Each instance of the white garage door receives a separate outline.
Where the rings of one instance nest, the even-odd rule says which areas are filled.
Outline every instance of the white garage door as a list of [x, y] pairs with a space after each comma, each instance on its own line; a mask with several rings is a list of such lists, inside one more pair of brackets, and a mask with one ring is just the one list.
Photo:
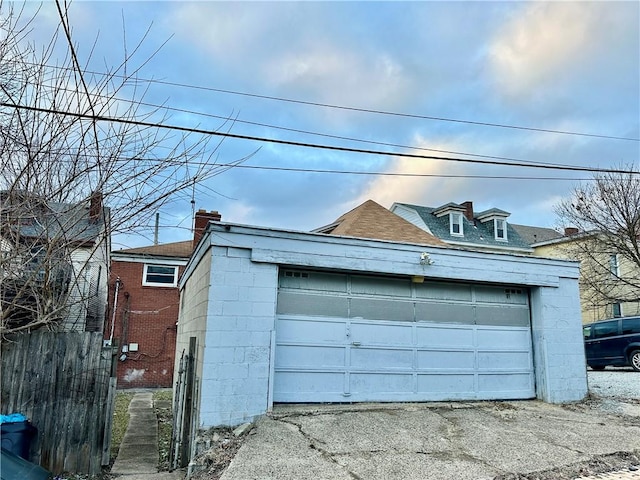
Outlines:
[[282, 269], [280, 273], [276, 328], [275, 369], [273, 392], [273, 402], [331, 402], [514, 399], [531, 398], [535, 396], [531, 342], [530, 317], [527, 290], [520, 287], [434, 282], [414, 283], [410, 278], [382, 277]]

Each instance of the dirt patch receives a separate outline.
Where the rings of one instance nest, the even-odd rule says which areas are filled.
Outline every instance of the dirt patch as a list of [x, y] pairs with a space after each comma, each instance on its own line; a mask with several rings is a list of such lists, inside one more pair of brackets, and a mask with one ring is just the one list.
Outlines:
[[560, 467], [545, 471], [526, 474], [510, 474], [500, 475], [494, 478], [494, 480], [572, 480], [582, 476], [589, 476], [628, 469], [640, 465], [640, 451], [634, 452], [619, 452], [611, 454], [594, 457], [588, 461], [577, 464]]
[[213, 428], [205, 432], [200, 432], [198, 443], [204, 446], [201, 452], [196, 455], [194, 462], [197, 466], [195, 471], [191, 478], [196, 479], [218, 480], [222, 475], [246, 439], [251, 433], [251, 429], [246, 430], [243, 434], [239, 435], [234, 434], [234, 429], [227, 427], [221, 427], [217, 428]]

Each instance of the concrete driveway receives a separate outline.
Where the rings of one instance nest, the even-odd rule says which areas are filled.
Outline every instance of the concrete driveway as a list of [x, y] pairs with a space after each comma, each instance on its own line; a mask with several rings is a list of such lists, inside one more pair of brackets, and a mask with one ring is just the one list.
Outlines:
[[[388, 404], [277, 406], [271, 415], [261, 419], [221, 478], [226, 480], [287, 479], [329, 479], [362, 480], [415, 479], [446, 480], [455, 479], [524, 478], [517, 475], [556, 469], [542, 478], [574, 478], [590, 470], [582, 467], [610, 461], [601, 471], [621, 468], [625, 462], [637, 463], [640, 452], [640, 405], [632, 403], [626, 409], [615, 411], [605, 408], [597, 401], [563, 406], [546, 404], [538, 401], [503, 402]], [[627, 456], [616, 452], [636, 452]]]

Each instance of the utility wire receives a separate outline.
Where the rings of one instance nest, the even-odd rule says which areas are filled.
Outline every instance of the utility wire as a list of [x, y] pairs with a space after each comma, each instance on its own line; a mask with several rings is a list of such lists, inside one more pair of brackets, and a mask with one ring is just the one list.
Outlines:
[[[550, 165], [571, 166], [566, 164], [562, 164], [542, 162], [537, 162], [516, 158], [463, 152], [423, 147], [361, 139], [353, 137], [342, 136], [305, 130], [279, 126], [245, 120], [241, 120], [236, 118], [232, 120], [229, 117], [186, 109], [161, 105], [140, 101], [136, 101], [114, 97], [108, 97], [101, 95], [94, 95], [94, 96], [107, 98], [119, 101], [125, 103], [134, 103], [138, 105], [159, 109], [224, 120], [233, 122], [291, 132], [328, 138], [382, 146], [395, 147], [421, 151], [430, 151], [449, 154], [470, 156], [480, 158], [485, 158], [503, 160], [526, 163], [534, 163], [542, 165]], [[71, 91], [71, 89], [62, 89]]]
[[373, 172], [342, 170], [314, 169], [310, 169], [287, 167], [276, 167], [268, 166], [246, 165], [245, 164], [234, 166], [238, 168], [278, 171], [310, 173], [343, 174], [351, 175], [382, 176], [413, 177], [446, 178], [485, 179], [531, 180], [550, 180], [573, 181], [590, 181], [594, 178], [578, 178], [556, 177], [538, 177], [516, 176], [502, 176], [480, 175], [452, 174], [427, 174], [413, 173]]
[[[444, 117], [431, 116], [379, 110], [300, 100], [229, 90], [154, 79], [136, 78], [136, 81], [142, 81], [176, 87], [186, 88], [247, 97], [326, 108], [389, 116], [457, 123], [499, 128], [577, 136], [615, 140], [640, 142], [640, 138], [615, 136], [560, 130], [549, 129], [497, 123], [455, 119]], [[97, 75], [107, 75], [103, 72], [86, 70], [85, 72]], [[113, 73], [109, 75], [119, 78], [131, 79], [123, 75]], [[67, 69], [70, 67], [59, 67], [49, 66], [53, 68]]]
[[282, 140], [265, 137], [260, 137], [218, 132], [204, 129], [171, 125], [135, 120], [63, 111], [52, 109], [13, 104], [1, 101], [0, 106], [23, 110], [68, 116], [95, 121], [102, 121], [147, 127], [174, 130], [183, 132], [253, 141], [336, 151], [407, 158], [426, 159], [481, 164], [535, 168], [570, 171], [582, 171], [596, 173], [607, 173], [640, 174], [640, 171], [616, 169], [606, 169], [578, 166], [565, 166], [534, 164], [528, 164], [520, 162], [500, 162], [488, 160], [471, 159], [402, 153], [398, 152], [385, 152], [376, 150], [360, 149], [346, 147]]

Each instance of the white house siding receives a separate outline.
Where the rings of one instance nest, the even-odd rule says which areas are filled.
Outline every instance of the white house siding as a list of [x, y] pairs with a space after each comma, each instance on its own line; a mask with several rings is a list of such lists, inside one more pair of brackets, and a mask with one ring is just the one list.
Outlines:
[[73, 271], [73, 276], [70, 286], [68, 302], [68, 311], [62, 329], [66, 331], [86, 331], [88, 309], [90, 302], [97, 315], [95, 329], [97, 331], [103, 331], [108, 289], [107, 285], [108, 277], [109, 255], [107, 248], [107, 242], [101, 237], [100, 241], [94, 245], [77, 248], [71, 252], [71, 259]]
[[[203, 428], [219, 425], [233, 425], [253, 420], [268, 411], [272, 401], [278, 274], [279, 266], [296, 267], [387, 275], [423, 276], [427, 279], [526, 286], [531, 296], [531, 323], [537, 398], [551, 402], [580, 401], [587, 393], [586, 370], [582, 341], [578, 287], [579, 268], [576, 262], [502, 254], [473, 252], [390, 242], [334, 237], [325, 235], [282, 231], [220, 223], [210, 224], [199, 248], [187, 267], [180, 285], [190, 298], [193, 279], [206, 264], [211, 266], [210, 285], [199, 285], [201, 299], [208, 292], [209, 304], [203, 354], [197, 361], [203, 365], [201, 378], [199, 424]], [[195, 312], [186, 310], [180, 314], [181, 322], [190, 322]], [[434, 262], [430, 265], [420, 263], [421, 254], [427, 252]], [[179, 342], [188, 342], [179, 328]], [[207, 243], [215, 245], [213, 250], [205, 251]]]

